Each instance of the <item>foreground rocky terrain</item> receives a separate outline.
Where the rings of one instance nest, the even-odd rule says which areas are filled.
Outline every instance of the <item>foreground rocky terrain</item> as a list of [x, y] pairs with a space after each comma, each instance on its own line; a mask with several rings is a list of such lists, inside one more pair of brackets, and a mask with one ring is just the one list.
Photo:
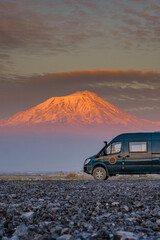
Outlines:
[[90, 181], [0, 181], [0, 239], [5, 240], [47, 240], [51, 239], [66, 240], [72, 240], [94, 239], [99, 240], [103, 239], [126, 240], [147, 239], [149, 240], [160, 239], [160, 181], [125, 181], [109, 180], [104, 182]]

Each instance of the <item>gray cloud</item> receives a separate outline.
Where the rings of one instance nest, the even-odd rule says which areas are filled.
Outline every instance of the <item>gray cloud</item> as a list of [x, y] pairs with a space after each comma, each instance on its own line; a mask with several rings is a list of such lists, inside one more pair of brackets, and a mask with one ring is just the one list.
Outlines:
[[143, 111], [150, 110], [148, 111], [152, 110], [150, 111], [156, 110], [160, 110], [160, 107], [156, 106], [146, 106], [144, 107], [137, 107], [129, 109], [128, 112], [134, 112], [132, 111], [136, 112], [139, 111]]
[[67, 54], [78, 53], [81, 49], [98, 48], [108, 48], [112, 46], [113, 40], [120, 46], [125, 49], [137, 48], [150, 50], [159, 47], [160, 37], [160, 28], [159, 30], [160, 20], [158, 10], [160, 6], [157, 1], [130, 1], [132, 0], [122, 2], [115, 0], [112, 3], [101, 0], [97, 2], [96, 0], [90, 1], [79, 0], [77, 1], [70, 0], [54, 1], [50, 0], [42, 1], [36, 1], [27, 0], [17, 1], [7, 0], [0, 2], [0, 54], [2, 54], [2, 49], [4, 54], [11, 56], [11, 54], [28, 54], [32, 55], [37, 54], [58, 54], [62, 53]]
[[[0, 1], [0, 37], [0, 46], [4, 49], [26, 49], [32, 51], [41, 51], [39, 47], [43, 47], [42, 51], [43, 50], [47, 50], [53, 53], [64, 51], [70, 51], [78, 47], [80, 43], [92, 37], [98, 37], [102, 35], [102, 32], [96, 29], [99, 20], [94, 20], [89, 18], [88, 13], [84, 9], [80, 8], [81, 2], [78, 4], [74, 3], [71, 9], [66, 9], [66, 1], [60, 2], [52, 3], [52, 1], [45, 1], [45, 5], [42, 1], [36, 2], [23, 0], [21, 3], [17, 0], [13, 2], [13, 1], [8, 0], [5, 3]], [[44, 9], [47, 5], [46, 11], [37, 11], [36, 8], [38, 7]], [[93, 4], [88, 5], [88, 7], [93, 7]], [[51, 9], [48, 9], [50, 5]]]
[[[17, 1], [8, 0], [0, 2], [0, 54], [4, 54], [11, 58], [12, 55], [12, 63], [14, 63], [14, 58], [17, 54], [28, 55], [40, 55], [47, 54], [56, 55], [61, 53], [66, 54], [78, 53], [81, 49], [83, 44], [88, 44], [88, 49], [90, 46], [90, 39], [94, 39], [94, 40], [103, 38], [106, 34], [99, 28], [100, 20], [96, 17], [90, 17], [88, 8], [92, 11], [96, 8], [94, 3], [87, 4], [82, 1], [76, 2], [68, 1], [54, 1], [49, 0], [43, 1], [35, 1], [27, 0]], [[71, 6], [67, 8], [67, 2], [69, 2]], [[6, 66], [8, 65], [4, 63], [1, 63]]]
[[[155, 49], [159, 47], [160, 37], [160, 28], [159, 30], [160, 20], [159, 15], [160, 13], [159, 8], [160, 6], [158, 2], [152, 1], [133, 1], [131, 0], [122, 2], [115, 0], [114, 2], [116, 10], [118, 11], [113, 13], [113, 17], [120, 21], [118, 21], [118, 23], [114, 24], [114, 27], [115, 31], [112, 31], [113, 37], [115, 40], [119, 40], [123, 46], [129, 49], [136, 46], [136, 48], [143, 49]], [[116, 30], [116, 34], [115, 36], [115, 32]], [[128, 43], [130, 44], [126, 44], [126, 42]]]
[[127, 83], [119, 82], [98, 82], [94, 84], [89, 84], [89, 86], [94, 87], [101, 87], [99, 88], [106, 87], [110, 87], [114, 89], [114, 88], [129, 89], [149, 89], [153, 90], [159, 88], [160, 88], [159, 83], [154, 83], [156, 84], [152, 85], [148, 82], [149, 83], [142, 83], [137, 81], [134, 81], [130, 82], [125, 82]]

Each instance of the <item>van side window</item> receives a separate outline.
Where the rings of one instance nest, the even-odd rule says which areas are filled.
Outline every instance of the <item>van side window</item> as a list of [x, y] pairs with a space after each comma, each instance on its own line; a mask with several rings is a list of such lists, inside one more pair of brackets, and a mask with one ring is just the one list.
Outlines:
[[107, 147], [105, 150], [105, 154], [108, 154], [106, 155], [110, 154], [117, 153], [121, 151], [122, 142], [121, 144], [121, 142], [117, 142], [113, 143], [108, 146]]
[[147, 152], [147, 142], [129, 142], [129, 152]]
[[112, 149], [111, 153], [117, 153], [121, 151], [121, 147], [122, 143], [120, 142], [114, 142], [116, 143], [112, 143]]

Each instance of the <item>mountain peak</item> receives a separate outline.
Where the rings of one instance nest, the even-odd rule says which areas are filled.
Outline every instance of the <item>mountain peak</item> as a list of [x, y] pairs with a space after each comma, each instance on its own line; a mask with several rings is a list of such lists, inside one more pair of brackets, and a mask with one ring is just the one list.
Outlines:
[[72, 95], [75, 96], [76, 94], [76, 96], [80, 95], [78, 96], [97, 96], [97, 97], [99, 96], [95, 93], [91, 92], [87, 90], [83, 90], [85, 91], [78, 91], [70, 95], [71, 97]]
[[113, 126], [118, 128], [119, 126], [128, 127], [143, 127], [144, 125], [153, 124], [152, 122], [142, 119], [140, 119], [132, 115], [128, 114], [121, 110], [117, 107], [101, 98], [96, 94], [92, 92], [84, 90], [76, 92], [67, 96], [59, 97], [53, 97], [38, 105], [32, 108], [22, 112], [19, 112], [11, 117], [4, 119], [0, 120], [0, 127], [13, 127], [18, 126], [22, 127], [39, 126], [49, 126], [53, 127], [58, 126], [67, 126], [71, 127], [76, 126], [80, 127], [83, 126], [108, 126], [109, 130]]

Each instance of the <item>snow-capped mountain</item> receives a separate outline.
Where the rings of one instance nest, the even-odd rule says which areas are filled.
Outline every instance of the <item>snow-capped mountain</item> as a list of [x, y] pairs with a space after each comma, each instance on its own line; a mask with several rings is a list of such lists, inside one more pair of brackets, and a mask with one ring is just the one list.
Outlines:
[[148, 130], [153, 129], [157, 132], [160, 128], [160, 122], [154, 122], [147, 120], [141, 119], [135, 116], [129, 114], [121, 110], [117, 107], [111, 104], [100, 97], [96, 94], [88, 91], [82, 91], [67, 96], [59, 97], [53, 97], [38, 105], [32, 108], [22, 112], [19, 112], [12, 116], [4, 119], [0, 120], [0, 127], [12, 127], [16, 128], [23, 127], [21, 128], [37, 127], [46, 128], [44, 127], [52, 128], [56, 127], [57, 128], [66, 127], [71, 129], [76, 127], [80, 128], [86, 126], [90, 127], [95, 126], [98, 128], [104, 127], [109, 130], [121, 129], [122, 131], [127, 130]]

